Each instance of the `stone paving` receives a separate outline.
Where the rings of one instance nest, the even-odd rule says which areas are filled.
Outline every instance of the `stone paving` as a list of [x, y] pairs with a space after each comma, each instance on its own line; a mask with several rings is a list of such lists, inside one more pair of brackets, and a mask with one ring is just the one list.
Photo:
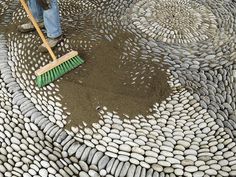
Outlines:
[[[135, 56], [138, 50], [145, 56], [151, 56], [151, 61], [162, 66], [167, 66], [168, 83], [172, 91], [171, 95], [160, 103], [154, 104], [151, 113], [146, 116], [140, 114], [132, 118], [121, 117], [114, 111], [110, 111], [105, 107], [100, 110], [101, 119], [90, 127], [84, 126], [75, 127], [70, 131], [63, 129], [69, 114], [61, 104], [60, 89], [57, 82], [41, 89], [37, 88], [34, 83], [35, 76], [32, 71], [48, 62], [42, 54], [38, 53], [36, 48], [39, 43], [36, 39], [36, 34], [16, 35], [15, 31], [0, 31], [0, 168], [0, 176], [8, 177], [13, 176], [72, 177], [76, 176], [85, 177], [96, 177], [100, 176], [111, 177], [167, 177], [182, 176], [191, 177], [236, 176], [236, 113], [235, 109], [236, 97], [236, 33], [236, 3], [230, 0], [193, 0], [141, 0], [137, 1], [113, 0], [90, 0], [86, 1], [60, 0], [61, 11], [63, 23], [73, 28], [81, 23], [76, 16], [88, 16], [98, 23], [101, 34], [108, 40], [112, 40], [116, 35], [115, 28], [132, 33], [137, 37], [133, 40], [126, 39], [127, 50], [121, 60], [125, 62], [127, 54]], [[17, 1], [8, 1], [0, 0], [0, 25], [6, 27], [9, 22], [15, 23], [20, 22], [25, 16]], [[60, 45], [59, 51], [65, 52], [77, 42], [74, 38], [64, 40]], [[89, 51], [92, 45], [89, 41], [81, 40], [80, 44]], [[94, 30], [94, 41], [99, 38]], [[131, 77], [143, 77], [139, 73]]]

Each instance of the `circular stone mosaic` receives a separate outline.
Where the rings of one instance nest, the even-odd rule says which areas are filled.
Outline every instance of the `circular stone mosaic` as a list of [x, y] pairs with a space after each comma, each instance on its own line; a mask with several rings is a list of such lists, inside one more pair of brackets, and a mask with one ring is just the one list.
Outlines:
[[186, 43], [195, 42], [208, 39], [212, 37], [215, 33], [217, 28], [217, 24], [215, 15], [205, 6], [201, 4], [194, 1], [186, 0], [172, 0], [168, 1], [164, 0], [158, 0], [156, 1], [148, 1], [150, 2], [143, 1], [139, 1], [136, 3], [128, 10], [127, 17], [131, 20], [135, 27], [139, 29], [153, 38], [164, 42], [173, 43]]
[[[135, 116], [121, 115], [109, 107], [102, 107], [98, 109], [101, 119], [94, 121], [91, 127], [87, 126], [85, 122], [77, 127], [72, 127], [70, 131], [64, 129], [64, 125], [70, 114], [62, 101], [63, 97], [61, 83], [67, 81], [65, 77], [41, 89], [37, 88], [33, 82], [35, 69], [47, 63], [50, 58], [38, 52], [37, 47], [40, 43], [39, 38], [35, 32], [26, 35], [20, 34], [15, 30], [16, 23], [21, 23], [25, 15], [17, 0], [0, 0], [0, 10], [3, 3], [8, 4], [0, 18], [0, 75], [0, 177], [22, 176], [27, 177], [126, 177], [236, 177], [236, 44], [236, 2], [229, 0], [198, 0], [194, 1], [154, 0], [147, 1], [123, 0], [59, 0], [63, 27], [68, 30], [66, 37], [59, 45], [57, 51], [59, 55], [73, 48], [79, 51], [81, 55], [95, 52], [94, 47], [98, 48], [104, 56], [107, 52], [99, 41], [107, 41], [106, 46], [123, 49], [117, 61], [121, 68], [128, 68], [125, 74], [129, 79], [124, 83], [142, 89], [149, 85], [157, 72], [154, 67], [154, 63], [161, 67], [165, 65], [168, 78], [168, 83], [172, 91], [171, 95], [159, 103], [156, 100], [148, 115], [139, 114]], [[85, 65], [93, 59], [85, 55], [86, 63], [70, 73], [78, 74], [78, 79], [83, 77], [81, 71], [88, 71], [91, 75], [91, 70], [85, 70]], [[118, 45], [114, 45], [123, 32], [132, 32], [133, 36], [124, 36]], [[78, 99], [70, 87], [67, 84], [74, 99]], [[109, 62], [116, 57], [109, 55]], [[183, 31], [188, 31], [192, 34], [187, 36]], [[107, 69], [111, 69], [112, 65], [106, 64]], [[176, 36], [181, 32], [185, 37]], [[176, 29], [176, 33], [167, 32]]]

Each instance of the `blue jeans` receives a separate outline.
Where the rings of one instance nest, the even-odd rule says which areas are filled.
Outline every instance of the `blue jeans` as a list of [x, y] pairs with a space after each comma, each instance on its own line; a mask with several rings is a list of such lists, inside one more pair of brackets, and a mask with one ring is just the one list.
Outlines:
[[57, 0], [51, 0], [51, 8], [47, 10], [43, 10], [41, 6], [38, 4], [37, 0], [29, 0], [29, 7], [33, 15], [37, 22], [41, 22], [44, 21], [44, 24], [47, 32], [47, 36], [50, 38], [56, 38], [60, 36], [61, 36], [62, 32], [60, 19], [59, 12], [59, 8], [57, 2]]

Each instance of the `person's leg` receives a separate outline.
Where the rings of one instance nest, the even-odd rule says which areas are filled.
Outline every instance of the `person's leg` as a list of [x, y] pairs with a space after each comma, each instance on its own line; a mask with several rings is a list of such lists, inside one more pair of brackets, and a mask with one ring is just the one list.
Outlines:
[[[62, 40], [62, 34], [61, 23], [59, 13], [59, 8], [57, 2], [57, 0], [51, 0], [50, 8], [48, 10], [44, 10], [43, 12], [44, 24], [47, 32], [48, 42], [50, 46], [52, 49], [56, 47], [58, 43], [60, 43]], [[45, 46], [45, 44], [41, 44], [43, 45], [39, 46], [39, 51], [43, 52], [47, 52], [47, 50]]]
[[61, 23], [59, 13], [59, 8], [57, 2], [57, 0], [51, 0], [50, 9], [46, 10], [43, 11], [43, 15], [45, 27], [47, 31], [47, 36], [50, 38], [57, 38], [62, 35]]
[[[37, 0], [29, 0], [28, 5], [32, 13], [32, 14], [38, 23], [40, 28], [43, 28], [44, 27], [43, 20], [43, 10], [41, 6], [39, 5]], [[27, 22], [18, 26], [18, 31], [19, 31], [23, 33], [34, 31], [35, 29], [33, 25], [30, 21]]]
[[39, 4], [37, 0], [29, 0], [28, 4], [31, 11], [33, 15], [37, 22], [42, 22], [43, 20], [43, 10], [41, 6]]

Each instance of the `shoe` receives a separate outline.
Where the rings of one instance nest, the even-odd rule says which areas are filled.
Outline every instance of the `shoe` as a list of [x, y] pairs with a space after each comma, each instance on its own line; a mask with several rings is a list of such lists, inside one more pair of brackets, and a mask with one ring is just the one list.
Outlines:
[[[49, 44], [49, 46], [53, 49], [63, 40], [63, 36], [62, 35], [56, 38], [48, 38], [47, 40]], [[44, 43], [40, 45], [38, 49], [41, 53], [45, 53], [48, 52], [48, 51]]]
[[[35, 28], [31, 22], [27, 22], [27, 23], [22, 24], [17, 27], [18, 31], [22, 33], [25, 33], [30, 32], [35, 30]], [[44, 28], [44, 23], [43, 22], [39, 22], [38, 24], [41, 29]]]

